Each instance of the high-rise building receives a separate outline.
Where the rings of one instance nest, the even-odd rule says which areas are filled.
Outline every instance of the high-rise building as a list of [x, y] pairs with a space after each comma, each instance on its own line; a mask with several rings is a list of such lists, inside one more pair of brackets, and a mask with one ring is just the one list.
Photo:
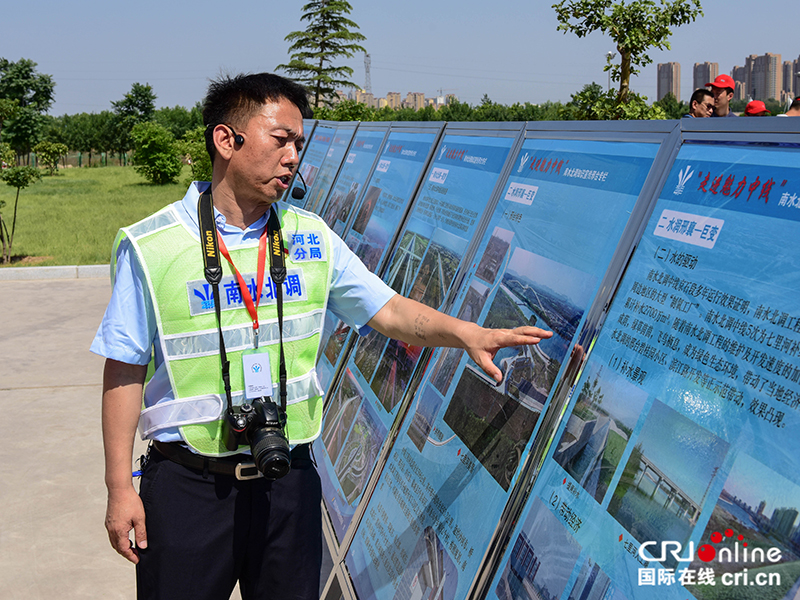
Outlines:
[[668, 63], [659, 63], [657, 66], [657, 100], [663, 99], [668, 93], [672, 93], [677, 100], [680, 100], [680, 64], [676, 62], [670, 62]]
[[782, 81], [783, 76], [781, 54], [766, 53], [765, 55], [751, 55], [745, 59], [745, 67], [748, 77], [746, 93], [750, 99], [757, 100], [779, 99], [783, 88]]
[[719, 74], [719, 65], [715, 62], [705, 62], [703, 63], [695, 63], [693, 69], [693, 91], [700, 88], [704, 88], [709, 82], [713, 82]]
[[425, 106], [425, 97], [424, 93], [420, 93], [408, 92], [405, 100], [402, 105], [404, 106], [412, 108], [417, 111], [423, 109]]
[[387, 105], [393, 109], [399, 109], [401, 106], [401, 94], [398, 92], [388, 92], [386, 96]]
[[798, 515], [798, 510], [793, 508], [779, 508], [774, 510], [771, 520], [771, 525], [772, 531], [788, 538], [791, 534], [794, 522]]
[[748, 77], [748, 73], [746, 67], [740, 66], [734, 66], [731, 72], [731, 76], [736, 83], [736, 88], [734, 91], [734, 99], [739, 100], [743, 100], [747, 98]]
[[786, 93], [791, 94], [793, 93], [793, 74], [794, 66], [791, 61], [784, 61], [782, 65], [782, 93]]
[[356, 91], [355, 98], [356, 102], [363, 104], [369, 107], [377, 107], [377, 102], [372, 93], [366, 92], [360, 89]]
[[785, 61], [783, 64], [783, 91], [789, 96], [793, 98], [800, 95], [800, 56], [798, 59], [791, 61]]

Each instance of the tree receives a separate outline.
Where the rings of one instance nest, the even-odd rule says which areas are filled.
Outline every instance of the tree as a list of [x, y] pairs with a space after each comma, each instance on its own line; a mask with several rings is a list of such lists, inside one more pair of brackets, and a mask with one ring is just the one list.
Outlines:
[[[11, 257], [11, 253], [15, 232], [18, 202], [20, 191], [41, 178], [41, 174], [39, 170], [35, 168], [27, 166], [21, 166], [4, 169], [0, 173], [0, 178], [8, 185], [16, 188], [16, 196], [14, 204], [12, 223], [11, 231], [9, 233], [7, 221], [0, 213], [0, 240], [2, 243], [2, 252], [3, 262], [6, 264], [10, 263]], [[4, 206], [5, 202], [0, 202], [0, 209]]]
[[638, 68], [650, 64], [652, 60], [647, 53], [650, 48], [670, 49], [669, 38], [671, 34], [671, 28], [690, 23], [703, 14], [699, 0], [642, 0], [620, 1], [606, 0], [563, 0], [553, 5], [560, 23], [557, 30], [574, 33], [580, 38], [598, 30], [612, 38], [620, 55], [620, 65], [608, 64], [604, 70], [611, 70], [611, 79], [620, 82], [616, 102], [620, 104], [627, 102], [630, 91], [630, 76], [640, 72]]
[[346, 17], [352, 10], [352, 6], [345, 0], [314, 0], [301, 8], [304, 12], [300, 21], [309, 21], [305, 31], [295, 31], [286, 36], [285, 40], [292, 43], [289, 49], [291, 54], [289, 63], [278, 65], [276, 69], [282, 69], [308, 87], [313, 95], [313, 107], [319, 107], [323, 103], [330, 105], [330, 100], [334, 95], [337, 87], [359, 87], [347, 79], [352, 75], [353, 69], [347, 66], [334, 66], [333, 62], [340, 57], [352, 58], [356, 52], [367, 52], [364, 48], [357, 43], [366, 39], [362, 34], [350, 29], [358, 29], [358, 25]]
[[68, 152], [68, 148], [65, 144], [46, 141], [41, 141], [33, 147], [33, 152], [36, 153], [38, 162], [45, 166], [48, 170], [51, 176], [58, 170], [58, 163], [62, 156]]
[[14, 117], [19, 109], [19, 102], [17, 99], [7, 98], [0, 98], [0, 135], [2, 132], [3, 125], [5, 121]]
[[212, 164], [205, 145], [205, 129], [202, 125], [185, 133], [182, 140], [176, 142], [176, 148], [180, 154], [186, 157], [191, 169], [191, 177], [190, 181], [186, 182], [187, 186], [192, 181], [211, 181], [212, 171]]
[[3, 133], [5, 139], [19, 155], [30, 153], [31, 148], [40, 138], [43, 127], [43, 116], [53, 104], [55, 83], [50, 75], [36, 73], [36, 63], [29, 59], [21, 59], [15, 63], [0, 57], [0, 99], [16, 101], [16, 110], [8, 120]]
[[150, 121], [136, 124], [130, 133], [134, 148], [134, 169], [153, 183], [160, 185], [176, 182], [183, 166], [175, 143], [175, 137], [164, 127], [154, 122]]
[[124, 153], [132, 147], [131, 132], [137, 124], [153, 120], [156, 96], [149, 84], [134, 83], [130, 91], [120, 100], [111, 103], [113, 108], [114, 116], [114, 126], [116, 138], [113, 149], [118, 152], [121, 160]]
[[203, 126], [202, 113], [202, 109], [198, 102], [190, 111], [181, 106], [176, 106], [172, 108], [167, 107], [156, 110], [153, 116], [153, 120], [162, 125], [172, 133], [176, 139], [180, 140], [190, 131]]
[[2, 179], [1, 174], [2, 170], [12, 166], [15, 159], [15, 154], [13, 150], [9, 144], [0, 141], [0, 179]]
[[647, 98], [631, 92], [625, 102], [620, 102], [616, 91], [604, 92], [602, 86], [595, 82], [587, 85], [579, 92], [571, 96], [571, 101], [560, 110], [561, 119], [568, 120], [631, 120], [662, 119], [666, 118], [664, 111], [660, 106], [647, 104]]
[[690, 112], [691, 108], [688, 103], [679, 101], [675, 97], [670, 91], [663, 98], [655, 103], [653, 103], [664, 110], [667, 119], [679, 119]]

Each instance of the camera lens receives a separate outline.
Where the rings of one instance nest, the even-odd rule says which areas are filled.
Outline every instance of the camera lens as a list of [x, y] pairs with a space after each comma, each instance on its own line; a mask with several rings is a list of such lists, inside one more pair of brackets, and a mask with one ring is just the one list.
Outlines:
[[291, 457], [287, 439], [279, 429], [263, 427], [253, 430], [251, 442], [251, 450], [255, 464], [264, 477], [271, 480], [278, 479], [289, 473], [291, 466]]

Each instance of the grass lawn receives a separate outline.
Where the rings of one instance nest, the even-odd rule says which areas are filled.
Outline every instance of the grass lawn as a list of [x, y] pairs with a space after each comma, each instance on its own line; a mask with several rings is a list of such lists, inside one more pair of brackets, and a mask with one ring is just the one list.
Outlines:
[[[85, 265], [109, 263], [112, 243], [119, 228], [132, 223], [183, 197], [186, 188], [182, 183], [160, 186], [148, 183], [130, 167], [109, 166], [94, 168], [75, 168], [61, 169], [55, 176], [47, 176], [20, 192], [11, 266], [48, 265]], [[8, 223], [10, 231], [16, 189], [0, 183], [0, 201], [7, 203], [0, 211]], [[185, 167], [179, 182], [189, 177], [189, 168]]]

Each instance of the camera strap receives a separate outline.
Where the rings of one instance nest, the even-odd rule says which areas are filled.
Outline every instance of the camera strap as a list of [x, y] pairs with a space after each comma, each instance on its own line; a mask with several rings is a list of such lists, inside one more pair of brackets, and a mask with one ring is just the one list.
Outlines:
[[214, 301], [216, 318], [218, 326], [221, 364], [221, 373], [226, 396], [228, 410], [232, 411], [232, 399], [230, 381], [230, 364], [227, 357], [221, 325], [221, 309], [219, 291], [219, 284], [222, 278], [222, 269], [219, 258], [216, 224], [214, 219], [213, 202], [210, 192], [206, 191], [200, 197], [198, 204], [198, 216], [204, 264], [204, 275], [207, 281], [212, 287], [212, 293]]
[[270, 251], [270, 275], [274, 283], [278, 317], [279, 333], [279, 351], [280, 355], [279, 374], [281, 408], [285, 412], [287, 408], [287, 377], [283, 343], [282, 339], [283, 327], [283, 309], [282, 305], [283, 285], [287, 274], [284, 257], [284, 248], [280, 222], [276, 210], [271, 210], [267, 225]]
[[286, 271], [280, 222], [277, 215], [277, 210], [271, 210], [266, 229], [260, 238], [256, 298], [253, 300], [243, 278], [233, 263], [222, 239], [217, 237], [216, 225], [213, 208], [213, 200], [210, 192], [206, 191], [200, 197], [198, 204], [198, 214], [204, 263], [204, 274], [207, 281], [212, 287], [219, 338], [222, 377], [226, 396], [228, 412], [232, 412], [233, 408], [230, 381], [230, 365], [227, 357], [221, 325], [221, 309], [219, 291], [219, 284], [222, 278], [222, 269], [219, 258], [220, 247], [236, 274], [241, 296], [253, 320], [253, 328], [254, 342], [257, 347], [259, 328], [257, 310], [263, 284], [267, 238], [269, 238], [270, 258], [270, 275], [275, 285], [275, 295], [278, 315], [280, 360], [279, 371], [281, 407], [285, 414], [287, 403], [287, 377], [282, 336], [283, 328], [282, 285], [286, 278]]

